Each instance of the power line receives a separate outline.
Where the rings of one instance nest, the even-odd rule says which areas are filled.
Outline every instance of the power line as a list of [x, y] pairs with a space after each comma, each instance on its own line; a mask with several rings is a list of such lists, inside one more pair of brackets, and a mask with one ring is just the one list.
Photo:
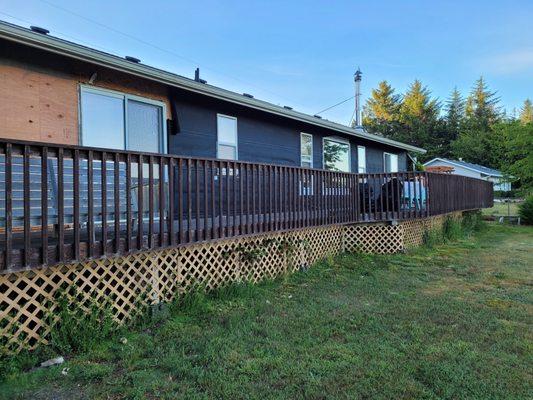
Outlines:
[[344, 103], [345, 103], [350, 100], [354, 99], [355, 96], [354, 95], [338, 103], [324, 109], [316, 113], [316, 115], [320, 114], [333, 108]]
[[[70, 14], [108, 30], [138, 42], [142, 44], [186, 61], [196, 66], [200, 66], [199, 62], [162, 47], [130, 34], [119, 30], [75, 12], [46, 0], [40, 0], [41, 2]], [[218, 71], [204, 65], [202, 68], [209, 70], [212, 72], [219, 74], [236, 81], [255, 88], [286, 100], [292, 103], [292, 101], [286, 97], [251, 83], [235, 77], [223, 72]]]

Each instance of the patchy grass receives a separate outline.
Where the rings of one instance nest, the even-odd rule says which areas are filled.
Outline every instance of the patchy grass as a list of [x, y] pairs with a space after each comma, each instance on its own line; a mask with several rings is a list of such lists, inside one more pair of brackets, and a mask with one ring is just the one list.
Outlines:
[[493, 207], [482, 210], [483, 215], [492, 216], [518, 216], [518, 208], [521, 203], [517, 202], [509, 203], [497, 203], [495, 202]]
[[[170, 319], [141, 331], [125, 333], [126, 341], [118, 337], [98, 343], [85, 353], [73, 357], [60, 366], [9, 375], [0, 388], [0, 396], [5, 398], [58, 399], [93, 398], [117, 399], [126, 398], [257, 399], [288, 398], [396, 399], [425, 398], [523, 399], [532, 397], [532, 339], [533, 295], [531, 290], [533, 257], [533, 227], [492, 226], [473, 236], [400, 255], [386, 256], [342, 255], [285, 279], [256, 286], [238, 285], [207, 295], [194, 294], [169, 308]], [[60, 372], [68, 367], [66, 376]]]

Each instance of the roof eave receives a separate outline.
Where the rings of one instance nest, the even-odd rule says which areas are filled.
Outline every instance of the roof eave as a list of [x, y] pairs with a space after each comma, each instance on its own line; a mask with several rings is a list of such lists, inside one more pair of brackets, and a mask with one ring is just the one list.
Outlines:
[[426, 153], [425, 149], [399, 142], [329, 121], [320, 119], [259, 100], [243, 96], [237, 93], [192, 80], [175, 74], [142, 64], [133, 63], [119, 57], [57, 38], [33, 32], [30, 30], [0, 21], [0, 37], [23, 44], [105, 67], [147, 79], [219, 99], [307, 123], [357, 137], [413, 152]]

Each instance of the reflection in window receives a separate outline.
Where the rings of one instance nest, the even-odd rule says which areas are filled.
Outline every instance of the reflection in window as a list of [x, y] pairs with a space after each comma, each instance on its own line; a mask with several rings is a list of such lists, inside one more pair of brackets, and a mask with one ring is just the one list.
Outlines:
[[313, 136], [305, 133], [301, 133], [301, 166], [311, 168], [313, 167]]
[[398, 172], [398, 154], [384, 153], [384, 168], [386, 173], [397, 172]]
[[358, 166], [358, 173], [366, 173], [366, 148], [363, 146], [357, 146]]
[[237, 134], [237, 118], [221, 115], [217, 115], [217, 158], [236, 160], [237, 158], [237, 145], [238, 141]]
[[350, 172], [350, 164], [349, 166], [350, 159], [349, 155], [350, 147], [349, 143], [342, 142], [337, 140], [329, 139], [324, 139], [324, 150], [323, 148], [324, 156], [324, 167], [326, 170], [346, 172]]

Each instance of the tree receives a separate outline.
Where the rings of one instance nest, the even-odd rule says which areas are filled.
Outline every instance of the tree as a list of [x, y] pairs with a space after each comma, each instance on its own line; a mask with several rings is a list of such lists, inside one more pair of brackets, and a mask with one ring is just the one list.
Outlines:
[[533, 121], [525, 124], [520, 121], [511, 121], [497, 124], [493, 128], [496, 136], [503, 139], [501, 142], [504, 146], [501, 165], [502, 170], [519, 182], [524, 192], [531, 192], [533, 189]]
[[413, 121], [428, 122], [433, 122], [438, 117], [439, 109], [439, 105], [436, 99], [431, 99], [431, 93], [419, 80], [415, 80], [409, 87], [403, 98], [400, 108], [400, 120], [408, 124], [412, 123]]
[[465, 109], [465, 113], [467, 118], [473, 126], [483, 130], [487, 130], [493, 124], [499, 121], [501, 114], [501, 110], [499, 106], [499, 97], [496, 96], [496, 92], [491, 92], [484, 80], [481, 76], [476, 82], [473, 89], [467, 99]]
[[376, 89], [372, 89], [371, 96], [367, 101], [363, 111], [363, 126], [370, 132], [379, 134], [390, 137], [394, 136], [395, 132], [398, 127], [400, 100], [400, 96], [394, 93], [395, 91], [387, 81], [381, 81]]
[[[460, 127], [465, 115], [465, 101], [456, 87], [455, 87], [446, 103], [445, 110], [446, 113], [445, 118], [448, 126], [450, 130], [457, 134], [459, 133]], [[454, 140], [457, 135], [455, 135]]]
[[519, 118], [522, 123], [525, 124], [529, 123], [533, 123], [533, 105], [530, 99], [526, 99], [522, 108], [521, 109]]

